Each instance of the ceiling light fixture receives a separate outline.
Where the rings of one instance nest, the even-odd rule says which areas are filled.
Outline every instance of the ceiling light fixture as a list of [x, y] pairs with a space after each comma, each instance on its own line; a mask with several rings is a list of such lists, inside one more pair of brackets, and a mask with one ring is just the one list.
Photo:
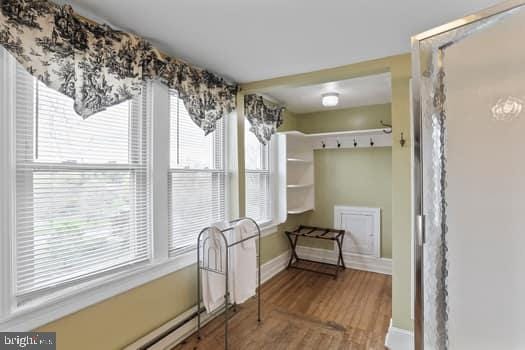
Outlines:
[[339, 94], [337, 93], [327, 93], [322, 95], [322, 105], [325, 107], [333, 107], [338, 105], [339, 101]]

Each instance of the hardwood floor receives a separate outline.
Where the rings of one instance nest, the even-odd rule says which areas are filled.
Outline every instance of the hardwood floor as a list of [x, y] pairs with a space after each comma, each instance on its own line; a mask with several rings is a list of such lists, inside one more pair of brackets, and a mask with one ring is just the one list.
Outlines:
[[[273, 350], [288, 349], [321, 349], [384, 350], [384, 340], [391, 316], [391, 276], [349, 269], [342, 272], [337, 280], [320, 274], [292, 269], [287, 269], [262, 286], [262, 321], [259, 325], [256, 319], [256, 302], [254, 298], [237, 307], [237, 312], [231, 312], [229, 335], [230, 349], [269, 349]], [[201, 331], [203, 337], [199, 342], [195, 334], [177, 347], [173, 350], [206, 349], [223, 349], [224, 339], [223, 317], [219, 317], [210, 323]]]

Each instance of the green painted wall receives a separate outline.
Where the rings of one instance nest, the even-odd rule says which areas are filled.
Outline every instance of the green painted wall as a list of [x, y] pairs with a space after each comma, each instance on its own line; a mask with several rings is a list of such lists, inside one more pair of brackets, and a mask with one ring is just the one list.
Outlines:
[[[330, 150], [318, 150], [314, 151], [315, 210], [303, 215], [303, 223], [323, 227], [334, 227], [334, 205], [340, 205], [377, 207], [381, 208], [381, 257], [392, 258], [392, 211], [391, 188], [392, 177], [391, 164], [391, 147], [369, 148]], [[306, 114], [300, 114], [296, 116], [296, 125], [298, 130], [307, 133], [331, 132], [380, 128], [380, 121], [391, 122], [391, 104], [381, 104], [340, 110], [324, 111]], [[317, 240], [302, 239], [299, 244], [317, 248], [332, 249], [332, 242], [321, 242]]]
[[[307, 224], [325, 227], [334, 227], [334, 205], [340, 205], [370, 207], [376, 207], [381, 208], [381, 256], [385, 258], [392, 258], [392, 211], [391, 188], [392, 179], [391, 152], [391, 147], [383, 147], [379, 148], [317, 150], [314, 155], [315, 167], [315, 205], [316, 209], [307, 215]], [[319, 247], [332, 248], [326, 245]]]
[[[392, 320], [392, 326], [403, 329], [412, 330], [414, 323], [411, 317], [412, 300], [411, 295], [411, 273], [412, 257], [411, 253], [412, 217], [411, 205], [412, 197], [411, 170], [411, 153], [412, 145], [407, 135], [411, 135], [410, 92], [410, 71], [411, 67], [409, 54], [394, 57], [391, 63], [392, 85], [392, 117], [394, 141], [392, 149], [392, 170], [393, 176], [392, 181], [393, 219], [392, 223], [393, 235], [393, 288], [392, 295], [393, 299]], [[397, 141], [402, 131], [408, 141], [403, 148]]]

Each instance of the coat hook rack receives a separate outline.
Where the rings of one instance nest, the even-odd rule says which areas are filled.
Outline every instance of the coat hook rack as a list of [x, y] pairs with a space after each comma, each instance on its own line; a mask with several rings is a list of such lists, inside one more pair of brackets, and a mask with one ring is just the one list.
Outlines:
[[353, 143], [354, 147], [357, 147], [358, 143], [356, 138], [354, 138]]
[[324, 141], [321, 141], [322, 148], [326, 148], [326, 145]]
[[401, 132], [399, 143], [400, 143], [401, 147], [404, 147], [405, 143], [406, 145], [406, 140], [405, 140], [403, 132]]
[[370, 146], [374, 147], [372, 146], [374, 146], [374, 142], [372, 138], [370, 138]]
[[341, 148], [341, 144], [339, 140], [336, 140], [337, 146], [337, 148]]
[[387, 129], [383, 129], [383, 132], [386, 134], [391, 134], [392, 132], [392, 125], [384, 122], [381, 120], [380, 119], [380, 124]]

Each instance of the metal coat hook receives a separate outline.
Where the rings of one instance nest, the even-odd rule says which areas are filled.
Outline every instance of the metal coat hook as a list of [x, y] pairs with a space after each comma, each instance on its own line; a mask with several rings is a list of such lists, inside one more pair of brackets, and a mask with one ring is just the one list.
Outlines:
[[372, 138], [370, 138], [370, 146], [374, 147], [372, 146], [374, 146], [374, 142]]
[[341, 146], [341, 144], [339, 140], [336, 140], [337, 146], [337, 148], [340, 148]]
[[406, 140], [405, 140], [403, 132], [401, 132], [401, 136], [399, 142], [402, 148], [403, 146], [404, 148], [405, 143], [406, 145]]
[[386, 127], [386, 129], [383, 129], [383, 132], [386, 134], [391, 134], [392, 132], [392, 125], [384, 122], [381, 119], [380, 122], [383, 127]]
[[321, 141], [322, 148], [326, 148], [326, 145], [324, 141]]
[[358, 143], [356, 138], [355, 137], [353, 143], [354, 147], [357, 147]]

